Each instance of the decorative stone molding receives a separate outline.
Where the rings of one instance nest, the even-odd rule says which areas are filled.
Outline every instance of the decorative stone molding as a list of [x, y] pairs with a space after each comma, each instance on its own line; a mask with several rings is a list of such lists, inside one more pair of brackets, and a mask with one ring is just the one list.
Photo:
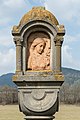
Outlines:
[[[52, 90], [54, 89], [40, 89], [42, 88], [35, 89], [31, 89], [26, 87], [25, 89], [18, 88], [20, 89], [19, 96], [20, 100], [19, 100], [20, 102], [19, 103], [21, 107], [21, 110], [28, 116], [30, 116], [31, 113], [33, 116], [39, 115], [37, 114], [38, 112], [40, 116], [48, 116], [49, 114], [52, 115], [56, 112], [56, 109], [58, 112], [56, 100], [58, 100], [58, 94], [59, 90], [57, 89]], [[27, 101], [24, 100], [27, 99]], [[27, 109], [27, 113], [26, 111]], [[29, 112], [30, 111], [32, 112]]]
[[64, 25], [57, 25], [57, 28], [58, 34], [65, 35], [65, 30]]
[[57, 35], [54, 39], [55, 45], [58, 46], [62, 46], [63, 40], [64, 40], [63, 36]]
[[25, 14], [22, 18], [18, 26], [14, 26], [13, 28], [13, 32], [18, 32], [20, 28], [24, 25], [26, 24], [24, 23], [27, 23], [33, 20], [43, 20], [48, 22], [54, 25], [58, 25], [59, 24], [57, 20], [54, 15], [50, 12], [44, 9], [46, 8], [42, 7], [33, 7], [32, 10]]
[[22, 40], [20, 36], [15, 36], [13, 39], [15, 44], [18, 45], [22, 45]]

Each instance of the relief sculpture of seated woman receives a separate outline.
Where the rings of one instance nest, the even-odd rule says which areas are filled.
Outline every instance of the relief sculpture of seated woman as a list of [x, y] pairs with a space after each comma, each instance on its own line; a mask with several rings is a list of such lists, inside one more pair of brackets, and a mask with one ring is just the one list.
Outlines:
[[28, 63], [28, 68], [32, 70], [45, 70], [50, 69], [50, 47], [48, 47], [47, 43], [49, 42], [46, 42], [45, 38], [37, 38], [35, 39], [34, 39], [31, 45], [30, 50], [31, 51], [29, 56]]

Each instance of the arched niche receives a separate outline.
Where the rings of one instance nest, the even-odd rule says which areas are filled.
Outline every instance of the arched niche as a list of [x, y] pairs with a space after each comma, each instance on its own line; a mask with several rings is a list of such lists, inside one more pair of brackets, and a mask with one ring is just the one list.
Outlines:
[[[23, 48], [22, 52], [23, 56], [22, 62], [23, 60], [23, 70], [24, 72], [28, 70], [34, 70], [32, 71], [36, 70], [34, 71], [39, 70], [54, 70], [55, 68], [55, 53], [56, 55], [54, 39], [57, 33], [55, 27], [47, 23], [38, 21], [37, 23], [33, 24], [32, 23], [30, 27], [29, 25], [29, 28], [25, 30], [24, 28], [24, 31], [22, 33], [21, 38], [23, 38]], [[31, 49], [35, 41], [36, 41], [38, 45], [39, 41], [42, 41], [43, 40], [45, 43], [44, 51], [43, 49], [42, 52], [43, 50], [42, 56], [40, 55], [42, 58], [42, 63], [45, 63], [45, 65], [42, 65], [42, 68], [38, 68], [39, 66], [35, 66], [38, 67], [35, 69], [29, 66], [31, 65], [29, 64], [30, 62], [31, 55], [33, 52], [33, 50], [31, 54], [31, 50]], [[50, 55], [48, 56], [46, 56], [47, 49], [49, 49]], [[39, 61], [37, 62], [41, 64], [41, 60], [40, 59], [34, 62], [36, 62]], [[38, 59], [37, 55], [36, 56]], [[39, 39], [43, 39], [41, 40]]]

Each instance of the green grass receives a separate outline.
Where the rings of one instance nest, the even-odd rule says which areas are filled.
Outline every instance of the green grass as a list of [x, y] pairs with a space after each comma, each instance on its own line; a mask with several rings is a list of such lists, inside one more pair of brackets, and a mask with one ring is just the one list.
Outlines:
[[[60, 108], [59, 112], [55, 114], [55, 120], [80, 120], [80, 106], [70, 105], [61, 105]], [[24, 117], [23, 113], [19, 112], [19, 110], [18, 105], [6, 105], [4, 106], [0, 105], [0, 120], [24, 120], [25, 115]]]
[[60, 109], [58, 113], [56, 113], [55, 117], [56, 119], [54, 120], [80, 120], [80, 106], [72, 105], [62, 105], [61, 104]]
[[23, 117], [24, 119], [24, 115], [20, 112], [19, 111], [18, 105], [6, 105], [4, 106], [0, 105], [0, 120], [24, 120]]

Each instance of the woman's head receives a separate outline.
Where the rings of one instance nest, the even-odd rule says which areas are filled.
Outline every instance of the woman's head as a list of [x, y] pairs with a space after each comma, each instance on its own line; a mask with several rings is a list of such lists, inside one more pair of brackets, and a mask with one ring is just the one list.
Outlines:
[[38, 38], [34, 39], [34, 40], [32, 44], [32, 49], [34, 50], [35, 49], [37, 53], [41, 54], [43, 51], [45, 46], [45, 42], [43, 38]]

